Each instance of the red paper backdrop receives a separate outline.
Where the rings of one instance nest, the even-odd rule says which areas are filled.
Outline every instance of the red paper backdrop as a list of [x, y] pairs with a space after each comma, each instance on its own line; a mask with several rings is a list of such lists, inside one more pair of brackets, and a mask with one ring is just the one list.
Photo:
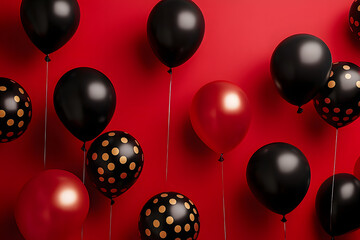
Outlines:
[[[287, 36], [297, 33], [310, 33], [322, 38], [332, 51], [334, 61], [349, 61], [360, 64], [360, 42], [353, 41], [350, 36], [347, 21], [351, 1], [325, 0], [312, 0], [294, 1], [282, 0], [262, 1], [244, 0], [238, 1], [196, 0], [206, 19], [206, 31], [202, 45], [190, 61], [174, 70], [169, 175], [168, 186], [165, 185], [165, 174], [167, 107], [169, 77], [164, 66], [158, 61], [151, 51], [146, 39], [146, 23], [148, 15], [157, 0], [117, 1], [79, 0], [81, 11], [81, 21], [78, 31], [70, 42], [51, 56], [49, 94], [48, 167], [67, 170], [81, 176], [82, 166], [81, 143], [67, 131], [55, 114], [52, 102], [52, 94], [57, 80], [70, 69], [81, 66], [93, 67], [105, 73], [114, 84], [117, 94], [117, 106], [115, 114], [107, 130], [126, 130], [138, 139], [145, 153], [145, 164], [143, 172], [138, 181], [130, 190], [116, 200], [113, 215], [113, 239], [135, 240], [139, 238], [137, 227], [138, 215], [145, 202], [152, 196], [162, 191], [178, 191], [191, 198], [197, 205], [201, 218], [200, 240], [223, 239], [223, 228], [220, 167], [217, 156], [198, 139], [191, 127], [188, 111], [193, 95], [203, 85], [214, 80], [223, 79], [233, 81], [242, 87], [250, 99], [253, 115], [251, 127], [242, 144], [225, 156], [225, 169], [228, 239], [283, 239], [283, 227], [280, 216], [267, 210], [255, 200], [246, 184], [245, 171], [248, 160], [257, 149], [270, 142], [283, 141], [293, 144], [304, 152], [311, 165], [312, 177], [309, 192], [298, 208], [288, 216], [288, 238], [294, 240], [307, 240], [329, 239], [319, 225], [314, 208], [315, 197], [320, 184], [331, 175], [334, 149], [335, 129], [327, 125], [316, 113], [311, 103], [306, 105], [304, 113], [300, 115], [296, 114], [296, 108], [288, 104], [278, 95], [270, 77], [269, 68], [270, 57], [277, 44]], [[30, 94], [33, 104], [33, 119], [26, 133], [16, 141], [0, 145], [1, 154], [0, 195], [0, 239], [13, 240], [22, 239], [13, 217], [14, 203], [21, 188], [29, 179], [43, 169], [43, 138], [45, 82], [45, 64], [43, 54], [32, 45], [22, 28], [19, 15], [20, 0], [1, 0], [0, 5], [0, 75], [18, 81]], [[86, 222], [84, 240], [108, 239], [109, 201], [94, 189], [88, 180], [88, 186], [91, 199], [91, 208]], [[360, 121], [339, 130], [338, 172], [351, 172], [359, 154], [360, 134]], [[359, 238], [360, 232], [337, 238], [342, 240]], [[80, 239], [80, 233], [72, 239]]]

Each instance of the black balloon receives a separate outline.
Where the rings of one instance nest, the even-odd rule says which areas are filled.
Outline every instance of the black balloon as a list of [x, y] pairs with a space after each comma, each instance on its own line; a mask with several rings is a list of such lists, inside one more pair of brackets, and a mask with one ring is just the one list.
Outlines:
[[80, 19], [80, 11], [78, 3], [76, 0], [23, 0], [21, 6], [20, 14], [23, 26], [27, 34], [33, 43], [45, 54], [49, 54], [57, 50], [69, 41], [76, 31], [78, 27]]
[[334, 63], [327, 83], [315, 98], [314, 103], [317, 112], [326, 122], [336, 128], [339, 128], [348, 125], [358, 118], [360, 114], [360, 68], [355, 64], [348, 62], [340, 62], [338, 63]]
[[360, 18], [359, 5], [360, 5], [358, 1], [353, 1], [349, 13], [349, 23], [350, 29], [355, 39], [360, 40], [360, 31], [359, 27], [360, 23]]
[[54, 104], [56, 112], [58, 116], [68, 130], [77, 138], [84, 142], [94, 139], [96, 137], [103, 131], [110, 121], [114, 113], [116, 105], [116, 96], [114, 88], [110, 80], [102, 73], [95, 69], [84, 67], [76, 68], [63, 75], [56, 85], [54, 93]]
[[305, 196], [308, 190], [310, 182], [310, 166], [305, 156], [299, 149], [292, 145], [278, 142], [280, 143], [272, 143], [264, 146], [255, 152], [248, 163], [246, 175], [249, 188], [258, 200], [269, 209], [274, 212], [284, 216], [290, 212], [298, 206]]
[[271, 71], [275, 85], [283, 98], [290, 103], [299, 107], [299, 113], [302, 112], [301, 106], [313, 99], [319, 91], [326, 83], [330, 72], [332, 61], [330, 50], [322, 40], [314, 36], [306, 34], [299, 34], [288, 37], [278, 45], [273, 54], [271, 60]]
[[179, 239], [194, 240], [198, 238], [200, 229], [199, 213], [196, 207], [192, 201], [184, 195], [174, 192], [163, 192], [165, 193], [158, 194], [151, 198], [145, 205], [141, 211], [139, 222], [139, 229], [142, 240], [170, 240]]
[[144, 157], [142, 149], [138, 141], [134, 137], [127, 133], [120, 131], [113, 131], [105, 133], [100, 136], [92, 143], [87, 155], [87, 171], [92, 181], [95, 185], [97, 189], [107, 197], [112, 199], [120, 195], [126, 191], [135, 183], [142, 171], [144, 161]]
[[171, 68], [181, 65], [189, 59], [196, 52], [202, 41], [205, 29], [205, 22], [201, 11], [195, 3], [190, 0], [162, 0], [155, 6], [148, 17], [147, 30], [148, 40], [155, 55], [167, 66]]
[[22, 86], [10, 79], [0, 77], [0, 143], [8, 142], [18, 138], [24, 133], [28, 126], [31, 120], [32, 114], [32, 106], [31, 101], [29, 96]]
[[360, 227], [360, 182], [357, 178], [350, 174], [343, 173], [341, 174], [336, 174], [335, 179], [333, 201], [333, 209], [331, 223], [330, 222], [331, 201], [332, 183], [333, 179], [331, 175], [319, 188], [316, 198], [316, 212], [322, 226], [327, 233], [332, 236], [338, 236], [357, 229]]

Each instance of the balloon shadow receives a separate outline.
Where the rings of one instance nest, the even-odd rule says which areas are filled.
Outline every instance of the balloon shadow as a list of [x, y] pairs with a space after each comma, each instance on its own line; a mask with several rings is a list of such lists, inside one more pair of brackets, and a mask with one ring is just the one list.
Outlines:
[[15, 220], [14, 211], [14, 207], [13, 205], [9, 206], [9, 204], [5, 210], [6, 212], [1, 214], [0, 221], [1, 229], [4, 230], [4, 235], [1, 235], [1, 239], [21, 240], [25, 240], [21, 234], [18, 228]]
[[26, 34], [21, 25], [20, 17], [17, 15], [10, 15], [12, 16], [7, 15], [6, 19], [0, 19], [0, 32], [4, 33], [0, 39], [0, 51], [5, 59], [9, 60], [12, 64], [16, 64], [21, 65], [27, 62], [32, 58], [34, 58], [37, 50], [36, 49], [28, 38]]

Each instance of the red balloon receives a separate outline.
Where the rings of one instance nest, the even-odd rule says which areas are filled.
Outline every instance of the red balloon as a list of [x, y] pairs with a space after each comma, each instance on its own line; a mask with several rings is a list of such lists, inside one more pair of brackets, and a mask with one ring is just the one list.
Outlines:
[[66, 239], [77, 230], [80, 231], [82, 225], [87, 215], [89, 208], [89, 195], [83, 183], [74, 174], [61, 170], [47, 170], [42, 172], [37, 176], [30, 180], [23, 188], [18, 199], [15, 211], [15, 216], [17, 224], [22, 234], [26, 240], [62, 240]]
[[359, 157], [356, 162], [353, 170], [354, 176], [360, 180], [360, 157]]
[[251, 117], [251, 113], [248, 99], [240, 87], [233, 83], [226, 81], [214, 81], [202, 87], [196, 94], [193, 99], [190, 112], [190, 117], [193, 128], [202, 141], [217, 153], [224, 153], [236, 147], [242, 140], [246, 134], [250, 124]]

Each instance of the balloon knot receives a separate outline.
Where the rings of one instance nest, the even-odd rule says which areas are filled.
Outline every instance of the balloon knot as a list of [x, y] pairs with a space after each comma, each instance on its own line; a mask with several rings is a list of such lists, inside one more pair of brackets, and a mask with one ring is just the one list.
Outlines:
[[335, 237], [333, 236], [332, 235], [331, 240], [335, 240]]
[[297, 111], [298, 114], [300, 114], [304, 111], [303, 110], [300, 106]]
[[223, 154], [223, 152], [220, 156], [219, 160], [217, 161], [222, 162], [224, 161]]
[[85, 152], [86, 150], [86, 142], [84, 142], [81, 148], [81, 150]]
[[281, 221], [284, 223], [288, 222], [287, 221], [287, 218], [286, 220], [285, 215], [283, 215], [283, 217]]
[[50, 62], [51, 60], [49, 56], [50, 55], [46, 55], [45, 60], [46, 62]]
[[172, 68], [170, 68], [167, 72], [170, 74], [172, 74]]
[[114, 205], [115, 203], [115, 202], [111, 197], [111, 205]]

